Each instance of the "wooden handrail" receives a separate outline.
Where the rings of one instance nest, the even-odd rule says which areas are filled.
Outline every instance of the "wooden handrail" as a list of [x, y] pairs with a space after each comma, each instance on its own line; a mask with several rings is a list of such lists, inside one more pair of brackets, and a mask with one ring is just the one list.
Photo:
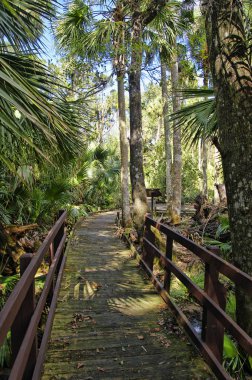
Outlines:
[[[16, 353], [16, 357], [12, 358], [13, 364], [9, 378], [10, 380], [31, 379], [36, 362], [37, 350], [33, 360], [28, 359], [35, 341], [36, 345], [37, 328], [46, 302], [50, 305], [49, 294], [54, 292], [54, 278], [60, 272], [62, 272], [62, 267], [66, 261], [62, 259], [66, 238], [66, 234], [64, 231], [64, 227], [67, 215], [66, 211], [61, 211], [59, 218], [52, 228], [36, 253], [32, 257], [30, 262], [0, 313], [0, 346], [4, 341], [10, 328], [14, 333], [23, 337], [20, 347], [13, 347], [12, 351]], [[49, 249], [51, 252], [51, 262], [44, 286], [38, 302], [34, 310], [29, 313], [28, 321], [20, 320], [19, 312], [22, 307], [27, 301], [27, 296], [31, 297], [30, 290], [34, 284], [34, 278], [36, 273]], [[12, 339], [12, 344], [15, 344], [15, 339]], [[49, 322], [52, 323], [52, 317]]]
[[[225, 312], [226, 298], [226, 290], [220, 282], [217, 274], [222, 273], [236, 284], [243, 287], [248, 294], [252, 294], [252, 278], [234, 266], [163, 224], [158, 223], [148, 215], [145, 220], [145, 232], [143, 241], [144, 249], [143, 255], [140, 258], [144, 268], [151, 277], [154, 284], [164, 300], [171, 308], [180, 322], [201, 352], [204, 357], [218, 378], [227, 380], [231, 378], [222, 366], [222, 361], [224, 332], [225, 327], [237, 341], [239, 345], [245, 350], [248, 355], [252, 355], [252, 338]], [[173, 301], [170, 296], [170, 292], [171, 272], [184, 284], [191, 294], [203, 308], [202, 331], [201, 337], [197, 334], [189, 320]], [[175, 241], [187, 248], [201, 259], [205, 265], [205, 285], [204, 290], [200, 289], [189, 277], [172, 262], [172, 249], [174, 240]], [[163, 254], [155, 245], [155, 235], [152, 230], [151, 226], [157, 229], [161, 232], [166, 235], [166, 254]], [[156, 277], [153, 272], [153, 264], [155, 256], [159, 258], [161, 264], [165, 271], [165, 275], [163, 285]]]
[[161, 232], [165, 234], [166, 236], [180, 244], [192, 252], [202, 260], [206, 263], [216, 266], [215, 267], [218, 271], [223, 274], [235, 283], [239, 283], [239, 286], [243, 287], [248, 293], [248, 294], [252, 295], [252, 278], [247, 274], [242, 271], [238, 268], [231, 264], [227, 262], [215, 254], [211, 252], [175, 231], [162, 223], [158, 223], [149, 216], [147, 214], [145, 222], [146, 226], [151, 225], [156, 228]]

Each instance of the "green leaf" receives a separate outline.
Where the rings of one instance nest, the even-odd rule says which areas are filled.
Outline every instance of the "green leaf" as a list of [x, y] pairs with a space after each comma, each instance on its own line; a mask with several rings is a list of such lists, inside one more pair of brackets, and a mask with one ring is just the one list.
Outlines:
[[237, 357], [237, 355], [239, 355], [236, 345], [233, 342], [228, 336], [228, 335], [225, 334], [224, 337], [224, 357], [230, 359]]

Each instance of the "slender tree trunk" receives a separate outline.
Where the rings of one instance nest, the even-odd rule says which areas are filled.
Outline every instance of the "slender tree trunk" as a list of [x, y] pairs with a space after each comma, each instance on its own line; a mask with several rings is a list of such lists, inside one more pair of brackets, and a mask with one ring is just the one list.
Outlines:
[[169, 119], [168, 98], [167, 74], [167, 66], [160, 53], [161, 67], [161, 80], [162, 92], [163, 114], [163, 119], [165, 139], [165, 146], [166, 168], [166, 202], [167, 212], [168, 216], [172, 217], [172, 162], [171, 139], [171, 135]]
[[202, 163], [202, 193], [207, 199], [208, 195], [208, 179], [207, 175], [208, 159], [208, 154], [207, 143], [205, 139], [203, 138], [201, 141], [201, 145]]
[[120, 141], [121, 163], [121, 183], [122, 205], [122, 223], [125, 228], [131, 226], [130, 202], [129, 195], [129, 183], [128, 160], [128, 141], [127, 137], [126, 114], [125, 98], [124, 81], [124, 77], [119, 72], [117, 76], [118, 94], [118, 99], [119, 119]]
[[218, 190], [216, 185], [220, 183], [219, 176], [220, 178], [220, 154], [218, 150], [215, 146], [213, 146], [214, 170], [214, 203], [217, 204], [221, 201], [220, 200]]
[[126, 59], [125, 55], [122, 49], [125, 44], [125, 30], [123, 6], [119, 2], [115, 10], [114, 17], [115, 22], [121, 22], [120, 27], [120, 32], [118, 31], [117, 39], [116, 37], [113, 42], [115, 50], [115, 55], [113, 64], [117, 74], [118, 98], [119, 121], [120, 141], [121, 165], [121, 185], [122, 207], [122, 223], [123, 227], [130, 227], [132, 224], [130, 209], [129, 184], [128, 157], [128, 143], [127, 134], [126, 115], [125, 92], [124, 84], [126, 63], [125, 61]]
[[[208, 197], [208, 179], [207, 175], [208, 161], [208, 148], [206, 139], [203, 137], [201, 141], [201, 151], [202, 157], [201, 155], [202, 169], [201, 167], [202, 173], [202, 193], [207, 199]], [[204, 88], [208, 89], [209, 75], [209, 65], [208, 61], [204, 59], [203, 62], [203, 69], [204, 75], [203, 82]]]
[[[181, 207], [181, 189], [182, 185], [181, 183], [182, 161], [181, 134], [181, 128], [175, 125], [173, 135], [173, 188], [172, 211], [172, 220], [174, 224], [180, 223]], [[181, 107], [181, 102], [179, 98], [176, 94], [176, 90], [179, 84], [178, 63], [177, 55], [176, 55], [171, 66], [171, 77], [173, 96], [173, 112], [178, 111]]]
[[[217, 116], [219, 128], [220, 143], [229, 212], [233, 261], [236, 266], [252, 276], [252, 225], [251, 221], [252, 209], [252, 173], [251, 169], [252, 155], [252, 114], [251, 110], [252, 98], [252, 71], [250, 59], [245, 39], [242, 9], [242, 2], [238, 0], [209, 0], [202, 3], [206, 18], [206, 27], [211, 69], [217, 102]], [[237, 306], [236, 311], [238, 323], [252, 336], [252, 297], [238, 285], [236, 291]]]
[[136, 0], [127, 2], [132, 12], [131, 23], [131, 62], [129, 70], [129, 86], [130, 120], [130, 171], [132, 188], [133, 208], [133, 219], [139, 234], [143, 231], [144, 219], [146, 213], [148, 209], [143, 167], [142, 127], [142, 118], [141, 95], [140, 83], [141, 75], [142, 53], [142, 31], [157, 15], [166, 4], [166, 0], [158, 0], [154, 2], [145, 3], [139, 0]]
[[144, 218], [148, 208], [147, 205], [147, 200], [144, 176], [143, 163], [143, 153], [142, 130], [142, 118], [141, 95], [140, 83], [141, 75], [142, 52], [141, 43], [141, 36], [142, 32], [141, 27], [141, 23], [136, 19], [133, 23], [132, 41], [131, 62], [129, 74], [129, 94], [130, 116], [130, 172], [132, 189], [133, 209], [133, 221], [140, 236], [142, 231], [144, 222]]

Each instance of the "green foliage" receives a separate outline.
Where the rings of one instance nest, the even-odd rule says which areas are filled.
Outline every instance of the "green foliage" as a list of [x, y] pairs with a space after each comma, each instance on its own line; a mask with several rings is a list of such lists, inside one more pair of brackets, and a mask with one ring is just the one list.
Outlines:
[[47, 0], [31, 1], [12, 1], [6, 0], [0, 4], [1, 32], [0, 63], [0, 82], [2, 91], [0, 97], [1, 114], [0, 119], [0, 160], [3, 166], [15, 173], [20, 163], [20, 158], [31, 154], [32, 158], [46, 160], [52, 164], [50, 150], [58, 153], [67, 152], [71, 154], [80, 148], [80, 127], [72, 105], [68, 104], [64, 98], [53, 91], [56, 86], [59, 90], [60, 83], [50, 72], [44, 64], [34, 55], [41, 47], [39, 37], [43, 27], [43, 18], [51, 18], [53, 14], [53, 6], [56, 2]]
[[0, 348], [0, 368], [9, 367], [10, 367], [11, 363], [11, 334], [12, 333], [8, 332], [7, 336]]
[[[0, 274], [0, 311], [2, 309], [6, 301], [13, 290], [15, 286], [19, 279], [19, 276], [17, 275], [5, 277]], [[0, 369], [7, 366], [8, 368], [11, 364], [11, 344], [10, 337], [11, 339], [11, 334], [9, 331], [3, 344], [1, 345], [0, 350]], [[1, 266], [0, 268], [0, 272], [1, 274]]]
[[5, 277], [0, 274], [0, 311], [10, 294], [14, 288], [19, 279], [19, 276], [17, 275]]
[[199, 188], [200, 188], [199, 180], [201, 176], [201, 173], [198, 167], [198, 163], [197, 150], [192, 148], [190, 152], [187, 148], [183, 153], [182, 181], [183, 197], [183, 199], [182, 197], [183, 202], [193, 202], [195, 198], [199, 193], [200, 192]]
[[219, 215], [219, 221], [220, 223], [217, 229], [216, 234], [216, 238], [218, 239], [224, 233], [229, 231], [230, 229], [229, 219], [228, 215]]
[[241, 380], [245, 379], [244, 366], [246, 360], [243, 356], [239, 351], [235, 343], [230, 339], [228, 335], [224, 334], [224, 366], [227, 371], [234, 379]]
[[216, 115], [216, 104], [214, 96], [214, 93], [212, 89], [189, 89], [185, 90], [180, 90], [180, 95], [183, 99], [194, 100], [195, 103], [188, 105], [184, 107], [180, 110], [175, 113], [171, 114], [171, 121], [176, 121], [176, 125], [182, 127], [182, 138], [186, 145], [197, 145], [201, 137], [202, 138], [210, 140], [217, 135], [218, 129]]

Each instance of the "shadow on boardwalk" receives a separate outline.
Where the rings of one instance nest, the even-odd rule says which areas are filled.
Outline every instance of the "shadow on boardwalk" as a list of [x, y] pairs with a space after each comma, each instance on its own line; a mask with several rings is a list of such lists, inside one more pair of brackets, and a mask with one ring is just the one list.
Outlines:
[[162, 300], [137, 266], [137, 262], [130, 257], [130, 252], [119, 239], [115, 237], [115, 230], [114, 226], [115, 214], [111, 212], [93, 216], [77, 224], [72, 238], [68, 245], [66, 266], [55, 317], [51, 339], [44, 368], [43, 380], [69, 379], [73, 380], [112, 379], [167, 379], [214, 379], [201, 358], [183, 335], [179, 335], [164, 328], [164, 318], [172, 317]]

